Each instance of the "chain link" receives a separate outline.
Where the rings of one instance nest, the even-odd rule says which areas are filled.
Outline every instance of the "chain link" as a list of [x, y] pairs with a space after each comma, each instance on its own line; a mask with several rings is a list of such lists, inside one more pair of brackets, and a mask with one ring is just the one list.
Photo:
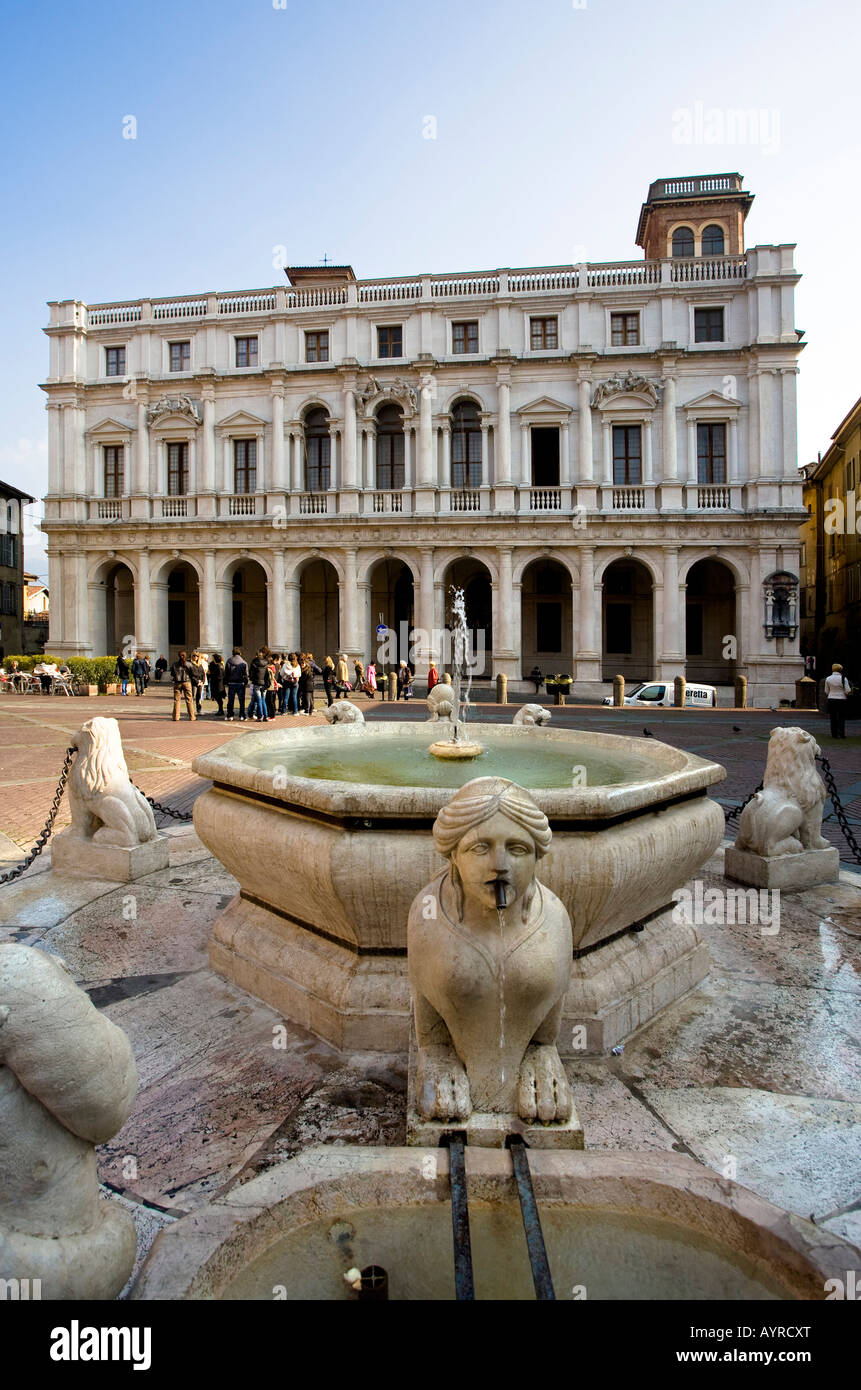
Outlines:
[[837, 790], [833, 773], [829, 760], [823, 755], [819, 755], [816, 760], [821, 763], [826, 786], [838, 824], [857, 864], [861, 865], [861, 849], [851, 829], [844, 809]]
[[78, 750], [70, 746], [66, 751], [65, 758], [58, 785], [46, 823], [33, 848], [22, 863], [14, 869], [0, 875], [0, 884], [6, 884], [19, 878], [31, 865], [42, 852], [50, 837], [64, 792], [72, 760]]
[[189, 812], [185, 812], [168, 807], [145, 794], [136, 784], [132, 783], [135, 787], [154, 810], [173, 819], [184, 822], [189, 822], [193, 820], [193, 814]]
[[724, 808], [725, 820], [727, 822], [736, 818], [758, 792], [763, 789], [763, 783], [760, 783], [743, 801], [733, 808]]

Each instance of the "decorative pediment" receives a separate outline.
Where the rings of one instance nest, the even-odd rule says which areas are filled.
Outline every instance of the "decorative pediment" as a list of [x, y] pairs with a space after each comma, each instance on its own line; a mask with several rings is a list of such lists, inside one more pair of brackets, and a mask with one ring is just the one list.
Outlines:
[[644, 376], [628, 371], [624, 376], [617, 374], [597, 384], [593, 393], [592, 402], [593, 407], [604, 408], [611, 404], [613, 408], [647, 407], [652, 409], [658, 402], [661, 388], [658, 383], [649, 380]]
[[548, 396], [544, 395], [518, 408], [514, 413], [520, 416], [547, 416], [555, 419], [562, 415], [568, 416], [572, 413], [573, 407]]
[[86, 431], [86, 437], [90, 439], [114, 438], [118, 435], [127, 435], [136, 429], [135, 425], [119, 421], [112, 417], [107, 417]]
[[260, 433], [267, 425], [266, 421], [250, 412], [243, 410], [239, 410], [226, 417], [218, 423], [217, 428], [219, 432], [233, 434], [244, 432], [252, 434]]
[[712, 390], [701, 395], [685, 403], [682, 408], [687, 412], [702, 414], [717, 412], [726, 417], [728, 411], [736, 411], [740, 408], [737, 398]]
[[366, 417], [370, 417], [378, 406], [390, 401], [403, 406], [414, 414], [418, 408], [418, 398], [416, 390], [407, 382], [400, 378], [385, 384], [381, 383], [375, 376], [368, 376], [357, 388], [358, 400], [364, 408]]
[[182, 421], [191, 421], [198, 426], [201, 422], [202, 418], [199, 405], [191, 400], [187, 395], [170, 397], [164, 396], [147, 409], [147, 424], [163, 424], [171, 417], [177, 417]]

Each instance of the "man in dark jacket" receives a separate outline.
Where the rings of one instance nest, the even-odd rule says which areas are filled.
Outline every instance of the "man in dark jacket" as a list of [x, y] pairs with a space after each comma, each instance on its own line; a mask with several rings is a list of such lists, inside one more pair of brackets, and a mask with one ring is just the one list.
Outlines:
[[239, 647], [234, 647], [232, 654], [225, 664], [225, 671], [228, 695], [226, 720], [232, 722], [234, 718], [234, 702], [238, 696], [240, 722], [246, 722], [245, 707], [245, 694], [249, 679], [248, 665], [243, 658]]
[[194, 707], [192, 684], [192, 674], [185, 651], [180, 651], [178, 659], [170, 668], [173, 685], [174, 704], [172, 717], [175, 722], [179, 722], [181, 701], [184, 696], [189, 719], [193, 721], [197, 718]]
[[217, 717], [224, 718], [225, 674], [225, 667], [220, 653], [214, 653], [210, 660], [208, 673], [211, 698], [218, 703]]
[[139, 652], [137, 653], [132, 664], [131, 671], [134, 678], [136, 695], [141, 696], [145, 693], [146, 683], [148, 671], [148, 664]]

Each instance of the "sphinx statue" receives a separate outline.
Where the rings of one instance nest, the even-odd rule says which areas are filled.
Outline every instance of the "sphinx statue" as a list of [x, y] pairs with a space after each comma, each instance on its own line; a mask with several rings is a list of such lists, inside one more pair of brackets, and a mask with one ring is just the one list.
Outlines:
[[60, 958], [22, 944], [0, 944], [0, 1278], [39, 1280], [42, 1299], [109, 1299], [119, 1294], [132, 1271], [136, 1248], [135, 1222], [123, 1207], [100, 1198], [95, 1147], [111, 1138], [128, 1118], [137, 1090], [137, 1068], [126, 1033], [96, 1009]]
[[[449, 861], [445, 869], [414, 899], [408, 918], [408, 968], [413, 991], [415, 1055], [412, 1103], [420, 1121], [475, 1121], [483, 1137], [490, 1128], [498, 1138], [483, 1138], [477, 1142], [504, 1142], [505, 1134], [529, 1127], [567, 1126], [570, 1146], [583, 1146], [570, 1089], [556, 1046], [563, 1001], [569, 982], [572, 958], [571, 922], [560, 899], [536, 879], [536, 862], [549, 851], [552, 836], [546, 816], [526, 791], [503, 778], [481, 777], [466, 783], [440, 812], [432, 829], [436, 849]], [[412, 1142], [422, 1142], [420, 1122]]]

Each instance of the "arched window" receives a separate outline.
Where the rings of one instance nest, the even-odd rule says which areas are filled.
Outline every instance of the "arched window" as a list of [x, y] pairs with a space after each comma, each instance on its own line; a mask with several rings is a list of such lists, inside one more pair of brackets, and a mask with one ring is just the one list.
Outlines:
[[714, 223], [705, 228], [702, 234], [702, 255], [724, 255], [724, 230]]
[[320, 492], [328, 490], [330, 485], [330, 451], [329, 420], [327, 411], [322, 408], [316, 408], [309, 411], [305, 418], [305, 491], [310, 492]]
[[401, 490], [404, 486], [405, 476], [404, 465], [405, 453], [402, 409], [398, 405], [390, 404], [381, 407], [376, 414], [377, 428], [376, 453], [376, 485], [379, 490]]
[[451, 487], [457, 490], [478, 488], [482, 481], [482, 438], [478, 408], [472, 401], [458, 401], [452, 409], [451, 422]]
[[694, 257], [694, 238], [692, 228], [682, 227], [674, 231], [672, 237], [672, 257]]

